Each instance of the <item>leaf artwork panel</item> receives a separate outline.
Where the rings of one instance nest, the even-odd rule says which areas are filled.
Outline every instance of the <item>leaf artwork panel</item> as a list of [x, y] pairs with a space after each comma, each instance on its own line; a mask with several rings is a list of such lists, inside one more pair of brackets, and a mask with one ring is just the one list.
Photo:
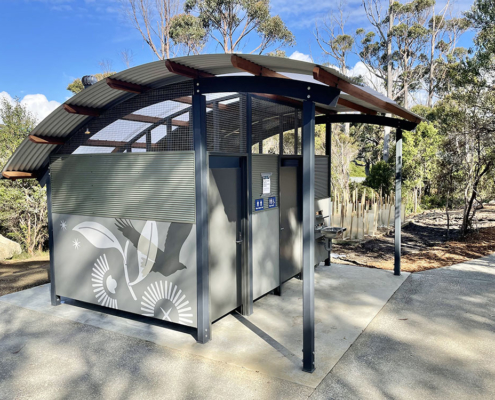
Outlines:
[[134, 285], [141, 281], [149, 274], [155, 263], [158, 250], [158, 231], [156, 221], [147, 221], [141, 233], [138, 243], [137, 250], [139, 265], [139, 277], [129, 285]]
[[96, 222], [92, 222], [83, 222], [74, 227], [73, 230], [80, 233], [94, 246], [101, 249], [108, 249], [112, 248], [117, 249], [121, 253], [125, 260], [125, 257], [123, 250], [119, 242], [113, 233], [104, 226]]

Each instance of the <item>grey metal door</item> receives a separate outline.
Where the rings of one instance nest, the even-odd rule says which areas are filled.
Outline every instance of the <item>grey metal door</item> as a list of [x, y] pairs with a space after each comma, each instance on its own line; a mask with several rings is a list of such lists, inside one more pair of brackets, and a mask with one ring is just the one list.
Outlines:
[[298, 166], [282, 166], [280, 169], [280, 262], [280, 274], [281, 282], [284, 282], [293, 277], [301, 272], [302, 262], [302, 255], [301, 216], [298, 171]]
[[215, 320], [242, 305], [241, 282], [241, 265], [242, 247], [241, 218], [242, 213], [241, 202], [241, 168], [212, 168], [209, 173], [208, 203], [209, 207], [209, 255], [210, 279], [211, 317]]

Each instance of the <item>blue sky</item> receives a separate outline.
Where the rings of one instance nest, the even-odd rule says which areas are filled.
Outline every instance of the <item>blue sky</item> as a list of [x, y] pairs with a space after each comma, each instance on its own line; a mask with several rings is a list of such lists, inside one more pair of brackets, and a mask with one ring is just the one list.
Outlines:
[[[0, 0], [0, 94], [22, 98], [41, 117], [58, 104], [64, 102], [71, 94], [65, 88], [75, 77], [102, 71], [97, 63], [103, 60], [111, 60], [114, 71], [125, 69], [119, 54], [124, 49], [132, 50], [134, 57], [133, 65], [156, 61], [155, 57], [143, 42], [138, 32], [125, 21], [121, 13], [121, 3], [117, 0]], [[272, 0], [272, 14], [279, 14], [296, 37], [297, 46], [285, 50], [289, 56], [296, 52], [302, 59], [309, 55], [317, 62], [325, 61], [313, 35], [315, 19], [323, 17], [337, 5], [335, 1], [316, 2], [312, 0]], [[348, 0], [350, 31], [367, 26], [367, 21], [361, 5], [361, 0]], [[456, 10], [465, 10], [473, 3], [468, 0], [457, 0]], [[460, 44], [470, 47], [472, 34], [467, 34]], [[251, 38], [246, 44], [244, 51], [248, 52], [254, 47], [255, 39]], [[205, 49], [209, 54], [221, 51], [212, 43]], [[355, 65], [356, 57], [350, 59], [350, 64]]]

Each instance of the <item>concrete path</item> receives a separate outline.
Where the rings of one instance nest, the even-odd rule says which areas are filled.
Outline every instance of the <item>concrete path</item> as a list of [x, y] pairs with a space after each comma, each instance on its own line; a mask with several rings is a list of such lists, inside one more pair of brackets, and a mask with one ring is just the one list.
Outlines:
[[[387, 271], [334, 264], [330, 267], [320, 265], [315, 272], [315, 323], [316, 327], [315, 352], [317, 369], [312, 375], [302, 371], [302, 281], [294, 279], [284, 284], [282, 297], [271, 295], [266, 296], [254, 303], [254, 312], [249, 318], [236, 314], [230, 314], [212, 325], [212, 341], [204, 345], [196, 343], [195, 337], [191, 333], [163, 328], [161, 321], [140, 318], [134, 319], [122, 318], [120, 312], [109, 315], [101, 308], [86, 309], [71, 300], [57, 307], [50, 306], [48, 285], [38, 287], [0, 297], [0, 301], [42, 313], [55, 316], [144, 340], [172, 349], [239, 367], [314, 388], [318, 385], [409, 275], [398, 277]], [[150, 325], [154, 321], [159, 325]]]
[[[374, 273], [393, 278], [389, 272], [353, 267], [336, 267], [334, 279], [324, 275], [329, 290], [346, 299], [338, 309], [335, 297], [330, 308], [316, 307], [320, 344], [316, 367], [332, 369], [316, 386], [312, 377], [304, 384], [292, 369], [287, 369], [284, 378], [277, 377], [280, 373], [255, 368], [259, 363], [249, 351], [257, 348], [264, 356], [265, 347], [259, 343], [245, 351], [245, 367], [241, 355], [236, 355], [233, 362], [212, 359], [210, 354], [198, 354], [191, 350], [195, 345], [175, 349], [160, 342], [163, 329], [155, 326], [132, 337], [139, 330], [134, 325], [143, 323], [110, 316], [98, 316], [98, 312], [70, 305], [36, 310], [37, 291], [47, 290], [42, 287], [23, 292], [23, 307], [14, 304], [13, 295], [0, 298], [0, 399], [23, 398], [84, 398], [127, 399], [136, 398], [295, 399], [313, 397], [317, 399], [412, 399], [423, 398], [488, 399], [495, 397], [495, 256], [468, 263], [409, 276], [380, 312], [377, 308], [382, 298], [389, 298], [376, 286], [380, 280], [369, 280]], [[286, 290], [287, 306], [282, 309], [287, 318], [273, 320], [271, 332], [267, 327], [271, 302], [278, 302], [275, 295], [257, 302], [259, 320], [240, 320], [234, 317], [214, 334], [214, 339], [227, 345], [227, 341], [219, 339], [231, 328], [255, 341], [260, 339], [278, 354], [278, 369], [287, 368], [287, 363], [300, 357], [282, 329], [273, 329], [273, 325], [284, 327], [299, 322], [292, 317], [293, 296], [300, 282], [294, 281], [294, 288]], [[361, 287], [359, 276], [366, 277], [371, 288], [363, 294], [353, 290], [353, 286]], [[370, 315], [376, 315], [361, 335], [355, 333]], [[230, 351], [242, 351], [230, 345], [222, 357]], [[333, 336], [330, 341], [321, 341], [326, 335]], [[267, 364], [273, 369], [274, 360], [267, 360]], [[341, 339], [332, 332], [340, 329]], [[178, 346], [181, 342], [174, 339], [171, 343]], [[66, 315], [56, 316], [53, 310]], [[366, 310], [368, 317], [359, 311]], [[72, 320], [76, 314], [79, 322]]]
[[481, 259], [445, 268], [418, 273], [411, 275], [323, 381], [311, 397], [317, 399], [495, 399], [495, 254]]

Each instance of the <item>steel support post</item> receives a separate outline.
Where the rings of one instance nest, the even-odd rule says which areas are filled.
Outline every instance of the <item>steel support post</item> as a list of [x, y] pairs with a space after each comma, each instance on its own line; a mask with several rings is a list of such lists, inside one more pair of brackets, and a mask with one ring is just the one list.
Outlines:
[[253, 275], [252, 244], [253, 240], [252, 227], [252, 144], [252, 98], [250, 94], [246, 94], [245, 109], [244, 107], [245, 119], [246, 144], [247, 156], [247, 166], [246, 170], [247, 178], [247, 186], [246, 190], [247, 196], [247, 237], [245, 241], [248, 245], [245, 247], [247, 254], [246, 261], [246, 267], [243, 272], [242, 295], [242, 303], [241, 311], [242, 315], [248, 316], [253, 313]]
[[49, 252], [50, 264], [49, 268], [50, 280], [50, 291], [51, 305], [56, 306], [60, 304], [60, 296], [56, 296], [56, 291], [55, 268], [54, 263], [55, 259], [54, 254], [55, 253], [54, 248], [53, 225], [52, 207], [51, 182], [51, 178], [50, 173], [51, 172], [47, 171], [48, 176], [46, 181], [47, 199], [48, 224], [49, 244]]
[[151, 152], [152, 150], [152, 137], [151, 130], [148, 130], [146, 133], [146, 152]]
[[[332, 162], [331, 151], [332, 131], [332, 127], [331, 123], [328, 117], [325, 124], [325, 153], [328, 157], [328, 193], [330, 210], [328, 220], [329, 226], [333, 225], [331, 219], [332, 215], [332, 209], [331, 188], [331, 177], [332, 173], [331, 168]], [[326, 266], [331, 266], [331, 251], [328, 252], [328, 257], [325, 261]]]
[[207, 343], [211, 338], [210, 300], [209, 293], [209, 257], [208, 250], [208, 217], [207, 186], [208, 170], [206, 136], [206, 96], [195, 93], [192, 97], [193, 140], [195, 153], [195, 180], [196, 202], [196, 227], [197, 259], [197, 341], [200, 343]]
[[220, 119], [219, 112], [219, 103], [215, 101], [214, 103], [213, 101], [213, 120], [214, 142], [214, 151], [218, 152], [219, 150], [220, 152], [220, 124], [219, 117]]
[[396, 164], [395, 187], [395, 238], [394, 242], [395, 246], [394, 269], [394, 275], [401, 275], [401, 199], [401, 190], [402, 168], [402, 129], [396, 129]]
[[315, 130], [315, 106], [313, 102], [305, 100], [303, 105], [302, 148], [302, 181], [303, 199], [302, 203], [303, 225], [303, 266], [302, 270], [303, 284], [303, 370], [307, 372], [313, 372], [315, 368], [315, 353], [314, 298], [314, 247], [315, 243], [314, 232], [314, 222], [315, 218], [314, 205], [314, 188], [315, 146], [314, 142]]
[[298, 133], [299, 125], [299, 111], [297, 108], [294, 112], [294, 155], [296, 155], [298, 154], [299, 142], [299, 137]]
[[283, 116], [281, 115], [279, 115], [279, 154], [280, 156], [284, 154], [284, 141], [283, 132], [284, 134], [283, 127]]

